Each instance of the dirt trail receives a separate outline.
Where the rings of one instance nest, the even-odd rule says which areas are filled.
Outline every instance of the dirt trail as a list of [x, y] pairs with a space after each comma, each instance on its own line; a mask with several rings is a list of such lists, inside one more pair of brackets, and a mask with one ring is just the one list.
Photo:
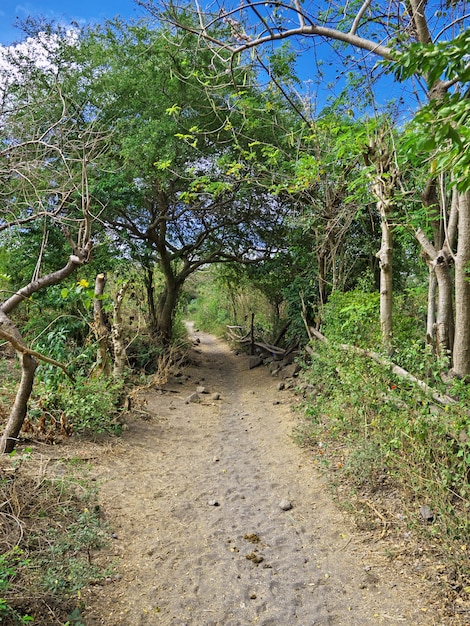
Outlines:
[[[438, 624], [420, 591], [405, 574], [394, 571], [378, 545], [367, 545], [335, 506], [313, 466], [309, 453], [297, 446], [291, 436], [295, 421], [287, 394], [277, 390], [277, 382], [263, 367], [249, 371], [246, 357], [237, 356], [212, 336], [198, 332], [200, 364], [186, 372], [190, 377], [183, 385], [173, 382], [165, 393], [150, 391], [146, 398], [150, 420], [135, 418], [130, 424], [116, 453], [104, 455], [95, 469], [101, 483], [102, 507], [116, 534], [109, 557], [119, 556], [116, 578], [104, 585], [91, 587], [85, 619], [87, 626], [185, 625], [190, 626], [327, 626], [394, 624]], [[188, 396], [195, 391], [198, 382], [209, 389], [199, 403], [185, 403]], [[291, 510], [283, 510], [280, 505], [286, 500], [292, 504]], [[220, 400], [212, 399], [213, 392], [220, 392]]]

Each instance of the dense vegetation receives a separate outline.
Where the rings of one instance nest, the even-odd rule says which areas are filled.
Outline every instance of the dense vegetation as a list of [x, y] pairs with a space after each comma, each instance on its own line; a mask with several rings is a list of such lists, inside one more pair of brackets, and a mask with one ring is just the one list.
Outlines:
[[[294, 1], [209, 15], [194, 13], [190, 5], [144, 3], [149, 17], [133, 24], [118, 20], [84, 31], [31, 21], [25, 24], [24, 45], [2, 50], [0, 88], [0, 303], [2, 452], [12, 453], [23, 435], [53, 443], [69, 435], [120, 432], [119, 414], [127, 386], [159, 369], [182, 336], [181, 316], [190, 314], [201, 327], [223, 333], [227, 324], [243, 326], [254, 313], [257, 331], [266, 340], [298, 348], [302, 365], [302, 408], [307, 420], [301, 436], [318, 454], [321, 464], [350, 477], [356, 492], [394, 486], [419, 507], [430, 506], [435, 523], [424, 528], [465, 575], [470, 508], [470, 419], [468, 411], [470, 364], [470, 229], [468, 17], [463, 3], [442, 6], [412, 2], [389, 13], [383, 3], [350, 4], [337, 15], [335, 5], [315, 16]], [[27, 558], [13, 541], [0, 561], [0, 592], [6, 597], [18, 571], [27, 568]], [[296, 37], [318, 63], [309, 90], [297, 75]], [[15, 611], [0, 600], [0, 619]]]

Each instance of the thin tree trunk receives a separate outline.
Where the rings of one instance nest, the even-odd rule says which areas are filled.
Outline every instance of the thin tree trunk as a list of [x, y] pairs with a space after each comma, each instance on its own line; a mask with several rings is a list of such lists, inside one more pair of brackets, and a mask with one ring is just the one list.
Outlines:
[[[21, 380], [16, 395], [15, 400], [10, 412], [4, 431], [0, 440], [0, 453], [9, 453], [13, 451], [27, 412], [27, 406], [32, 390], [34, 381], [35, 373], [38, 363], [34, 357], [27, 353], [22, 353], [18, 351], [18, 357], [21, 367]], [[22, 346], [26, 345], [20, 333], [14, 324], [0, 309], [0, 323], [5, 330], [14, 337], [15, 341]]]
[[456, 376], [463, 378], [470, 376], [470, 283], [468, 273], [470, 262], [470, 191], [459, 195], [458, 202], [458, 235], [457, 252], [455, 258], [455, 332], [453, 370]]
[[393, 332], [393, 318], [392, 314], [393, 298], [392, 266], [393, 248], [393, 239], [392, 230], [388, 223], [386, 216], [385, 207], [379, 199], [377, 205], [382, 214], [382, 235], [381, 248], [377, 254], [380, 264], [380, 320], [382, 339], [382, 344], [386, 352], [390, 353], [392, 348]]
[[426, 339], [426, 343], [434, 348], [434, 342], [436, 318], [436, 304], [435, 306], [438, 285], [437, 278], [433, 268], [429, 267], [428, 291], [427, 306]]
[[113, 344], [114, 354], [113, 379], [119, 379], [123, 378], [127, 361], [127, 356], [123, 333], [122, 322], [122, 305], [129, 283], [125, 283], [118, 291], [114, 299], [113, 316], [112, 333], [111, 333]]
[[377, 209], [381, 218], [381, 247], [377, 254], [380, 267], [380, 319], [382, 338], [382, 345], [387, 354], [391, 354], [393, 335], [393, 318], [392, 314], [393, 296], [392, 266], [393, 254], [393, 231], [389, 221], [389, 217], [393, 208], [394, 200], [394, 191], [397, 175], [392, 153], [390, 153], [385, 143], [383, 135], [377, 139], [377, 144], [371, 142], [367, 152], [364, 156], [366, 164], [374, 166], [375, 172], [372, 176], [372, 191], [377, 201]]
[[153, 266], [148, 266], [143, 269], [145, 270], [144, 277], [144, 281], [147, 299], [147, 325], [150, 336], [155, 337], [157, 333], [158, 323], [158, 316], [155, 304], [156, 300], [153, 279], [154, 281], [154, 271]]
[[108, 348], [109, 342], [109, 330], [103, 308], [103, 297], [106, 280], [104, 273], [99, 273], [95, 279], [94, 302], [94, 320], [93, 329], [98, 344], [96, 365], [93, 373], [96, 377], [102, 374], [109, 376], [111, 368], [110, 357]]

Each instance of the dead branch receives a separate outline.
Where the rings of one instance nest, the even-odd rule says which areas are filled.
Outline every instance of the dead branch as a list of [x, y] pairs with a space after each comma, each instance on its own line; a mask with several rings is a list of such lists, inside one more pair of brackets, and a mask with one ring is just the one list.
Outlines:
[[[419, 386], [422, 390], [431, 395], [434, 401], [445, 406], [455, 404], [456, 400], [447, 395], [441, 395], [423, 381], [417, 378], [403, 368], [395, 364], [387, 358], [375, 352], [367, 350], [348, 344], [334, 344], [341, 349], [348, 352], [372, 359], [380, 365], [385, 367], [389, 367], [394, 374]], [[310, 333], [317, 339], [325, 343], [329, 343], [327, 338], [317, 330], [310, 327]]]

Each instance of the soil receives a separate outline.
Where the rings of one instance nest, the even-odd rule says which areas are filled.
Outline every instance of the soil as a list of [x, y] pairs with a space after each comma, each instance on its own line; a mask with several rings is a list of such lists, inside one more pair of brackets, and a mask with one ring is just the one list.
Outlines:
[[[115, 565], [115, 573], [103, 583], [92, 586], [82, 595], [87, 607], [82, 616], [87, 626], [185, 625], [190, 626], [332, 626], [392, 624], [443, 624], [432, 602], [431, 587], [416, 572], [390, 560], [383, 546], [358, 530], [349, 516], [338, 509], [308, 450], [300, 448], [293, 435], [298, 419], [292, 409], [295, 400], [264, 367], [249, 370], [247, 356], [238, 356], [214, 337], [201, 332], [193, 332], [193, 339], [198, 342], [197, 361], [161, 389], [149, 389], [141, 397], [145, 412], [133, 416], [119, 444], [106, 448], [94, 464], [94, 473], [100, 484], [100, 505], [114, 535], [106, 559]], [[199, 402], [188, 400], [200, 386]]]

